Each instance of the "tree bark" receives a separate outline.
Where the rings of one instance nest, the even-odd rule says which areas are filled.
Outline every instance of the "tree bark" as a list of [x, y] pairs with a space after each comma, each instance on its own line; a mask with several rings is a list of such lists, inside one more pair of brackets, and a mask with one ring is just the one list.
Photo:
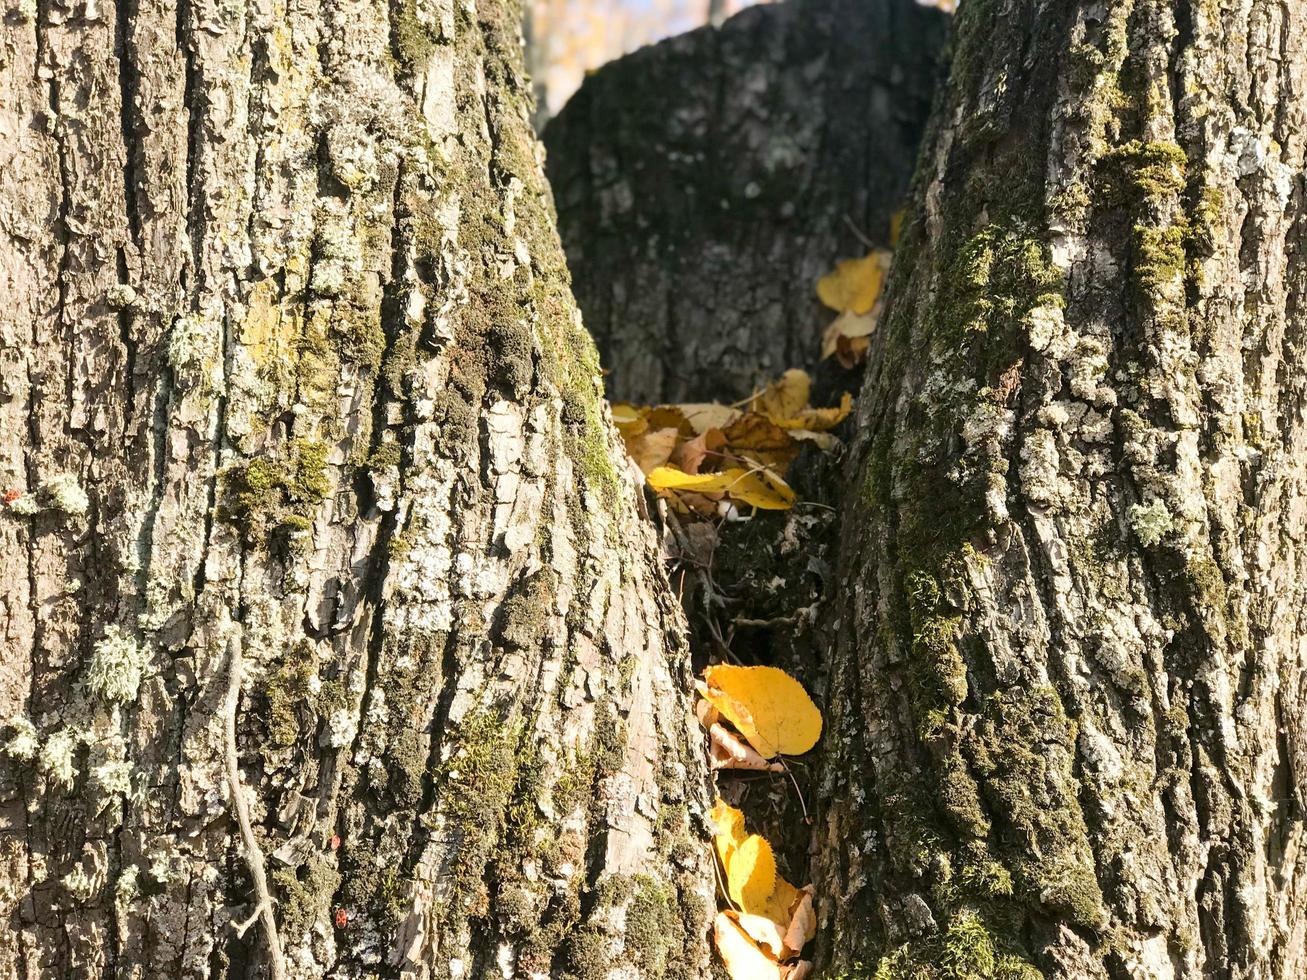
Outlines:
[[703, 28], [627, 55], [590, 76], [545, 131], [549, 171], [579, 306], [598, 345], [613, 397], [640, 402], [740, 399], [789, 368], [815, 368], [822, 331], [832, 316], [817, 303], [813, 284], [841, 258], [865, 254], [868, 241], [887, 243], [891, 216], [901, 207], [929, 107], [948, 17], [908, 0], [795, 0], [749, 8], [717, 29]]
[[822, 957], [832, 969], [879, 977], [1264, 978], [1307, 976], [1303, 803], [1305, 657], [1302, 583], [1307, 427], [1303, 412], [1307, 219], [1303, 183], [1307, 70], [1307, 7], [1281, 2], [970, 0], [960, 5], [955, 61], [922, 155], [910, 225], [897, 253], [885, 311], [858, 409], [844, 526], [838, 643], [830, 681], [819, 849]]
[[683, 624], [602, 403], [597, 359], [572, 302], [533, 136], [514, 5], [326, 0], [308, 5], [35, 2], [14, 7], [0, 28], [0, 468], [3, 472], [0, 719], [0, 977], [405, 977], [704, 975], [714, 882], [700, 822], [707, 784], [691, 715]]

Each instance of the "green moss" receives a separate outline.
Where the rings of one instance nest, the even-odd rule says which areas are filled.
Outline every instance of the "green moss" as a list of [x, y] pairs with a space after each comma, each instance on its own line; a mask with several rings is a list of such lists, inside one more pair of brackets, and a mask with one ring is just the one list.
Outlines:
[[322, 442], [306, 439], [294, 439], [282, 454], [258, 456], [224, 474], [225, 504], [218, 510], [221, 517], [239, 526], [249, 542], [263, 541], [270, 532], [280, 529], [285, 532], [307, 531], [317, 507], [331, 493], [332, 483], [327, 468], [328, 447]]
[[1110, 205], [1136, 205], [1147, 202], [1159, 202], [1179, 194], [1185, 187], [1187, 157], [1182, 147], [1172, 142], [1144, 142], [1135, 140], [1114, 148], [1100, 159], [1100, 169], [1103, 179], [1104, 201]]
[[1184, 226], [1177, 224], [1161, 227], [1137, 224], [1133, 228], [1133, 244], [1134, 254], [1133, 273], [1135, 282], [1145, 291], [1150, 293], [1169, 285], [1176, 285], [1184, 279], [1186, 268], [1186, 255], [1185, 250], [1186, 232]]
[[1002, 950], [1001, 945], [977, 909], [963, 908], [952, 916], [943, 935], [901, 945], [880, 960], [874, 973], [868, 974], [860, 966], [840, 976], [849, 978], [870, 976], [872, 980], [1042, 980], [1042, 973], [1021, 956]]
[[376, 447], [368, 457], [365, 465], [367, 469], [375, 471], [398, 467], [402, 459], [402, 450], [397, 442], [384, 442]]
[[416, 0], [399, 0], [398, 4], [392, 5], [391, 40], [393, 54], [407, 75], [415, 75], [424, 69], [435, 47], [439, 42], [439, 35], [418, 18]]
[[327, 919], [333, 897], [341, 882], [341, 875], [326, 855], [315, 855], [297, 868], [273, 868], [268, 877], [276, 891], [278, 902], [278, 923], [284, 939], [295, 941], [317, 921]]
[[645, 875], [638, 875], [634, 880], [636, 890], [626, 909], [625, 943], [629, 959], [641, 972], [642, 976], [663, 977], [667, 974], [669, 963], [687, 948], [687, 937], [683, 935], [680, 918], [677, 914], [674, 891]]
[[505, 599], [498, 612], [497, 621], [497, 634], [504, 646], [513, 650], [536, 649], [543, 640], [544, 631], [552, 613], [552, 606], [557, 590], [556, 574], [546, 568], [529, 576], [515, 587]]
[[269, 676], [263, 688], [263, 695], [267, 704], [267, 730], [271, 744], [279, 749], [294, 745], [301, 736], [301, 712], [307, 709], [311, 711], [316, 699], [312, 689], [317, 667], [311, 648], [306, 643], [297, 645], [278, 670]]

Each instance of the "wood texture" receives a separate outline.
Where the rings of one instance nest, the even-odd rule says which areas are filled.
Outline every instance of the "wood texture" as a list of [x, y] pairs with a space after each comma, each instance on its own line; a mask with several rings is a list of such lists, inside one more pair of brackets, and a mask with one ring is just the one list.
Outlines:
[[515, 7], [506, 3], [251, 0], [239, 5], [162, 0], [70, 4], [41, 0], [11, 8], [0, 27], [0, 490], [13, 490], [0, 513], [0, 720], [0, 977], [47, 977], [598, 976], [611, 969], [697, 977], [705, 970], [713, 884], [707, 849], [695, 844], [707, 785], [690, 712], [684, 630], [619, 446], [603, 415], [597, 359], [572, 302], [529, 119]]
[[896, 258], [887, 309], [858, 409], [841, 566], [841, 638], [833, 659], [821, 824], [820, 931], [828, 965], [890, 977], [1209, 978], [1286, 978], [1307, 974], [1304, 835], [1304, 490], [1307, 432], [1304, 415], [1304, 165], [1307, 8], [1275, 0], [1076, 2], [1072, 0], [968, 0], [960, 5], [955, 59], [919, 165], [912, 222]]
[[868, 240], [885, 245], [892, 213], [901, 208], [928, 111], [949, 18], [910, 1], [796, 0], [750, 8], [716, 29], [707, 27], [637, 51], [591, 75], [546, 130], [547, 164], [579, 305], [599, 347], [612, 397], [636, 402], [738, 400], [790, 367], [813, 368], [819, 358], [821, 333], [832, 317], [816, 300], [813, 284], [841, 258], [865, 255]]

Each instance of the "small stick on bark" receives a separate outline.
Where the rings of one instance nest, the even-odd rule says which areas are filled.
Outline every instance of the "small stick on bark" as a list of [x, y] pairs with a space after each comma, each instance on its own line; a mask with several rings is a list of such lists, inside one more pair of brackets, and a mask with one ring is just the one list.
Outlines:
[[286, 980], [287, 976], [283, 954], [266, 877], [264, 855], [255, 837], [246, 800], [240, 779], [235, 727], [241, 683], [242, 653], [239, 637], [233, 636], [228, 640], [228, 689], [224, 712], [226, 769], [233, 810], [236, 816], [242, 839], [245, 862], [253, 883], [256, 901], [255, 914], [261, 919], [268, 951], [271, 980]]

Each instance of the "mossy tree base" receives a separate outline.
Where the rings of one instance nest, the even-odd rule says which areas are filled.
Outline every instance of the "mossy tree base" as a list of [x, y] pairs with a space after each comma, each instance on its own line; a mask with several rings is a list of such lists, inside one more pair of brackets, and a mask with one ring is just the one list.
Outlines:
[[899, 250], [857, 414], [841, 564], [818, 853], [822, 959], [835, 976], [904, 980], [1269, 978], [1306, 974], [1302, 793], [1307, 783], [1301, 569], [1307, 522], [1301, 499], [1307, 432], [1299, 408], [1307, 260], [1302, 244], [1307, 14], [1291, 5], [1130, 0], [1106, 5], [1025, 0], [966, 0], [959, 8], [954, 62], [921, 159], [909, 226]]

